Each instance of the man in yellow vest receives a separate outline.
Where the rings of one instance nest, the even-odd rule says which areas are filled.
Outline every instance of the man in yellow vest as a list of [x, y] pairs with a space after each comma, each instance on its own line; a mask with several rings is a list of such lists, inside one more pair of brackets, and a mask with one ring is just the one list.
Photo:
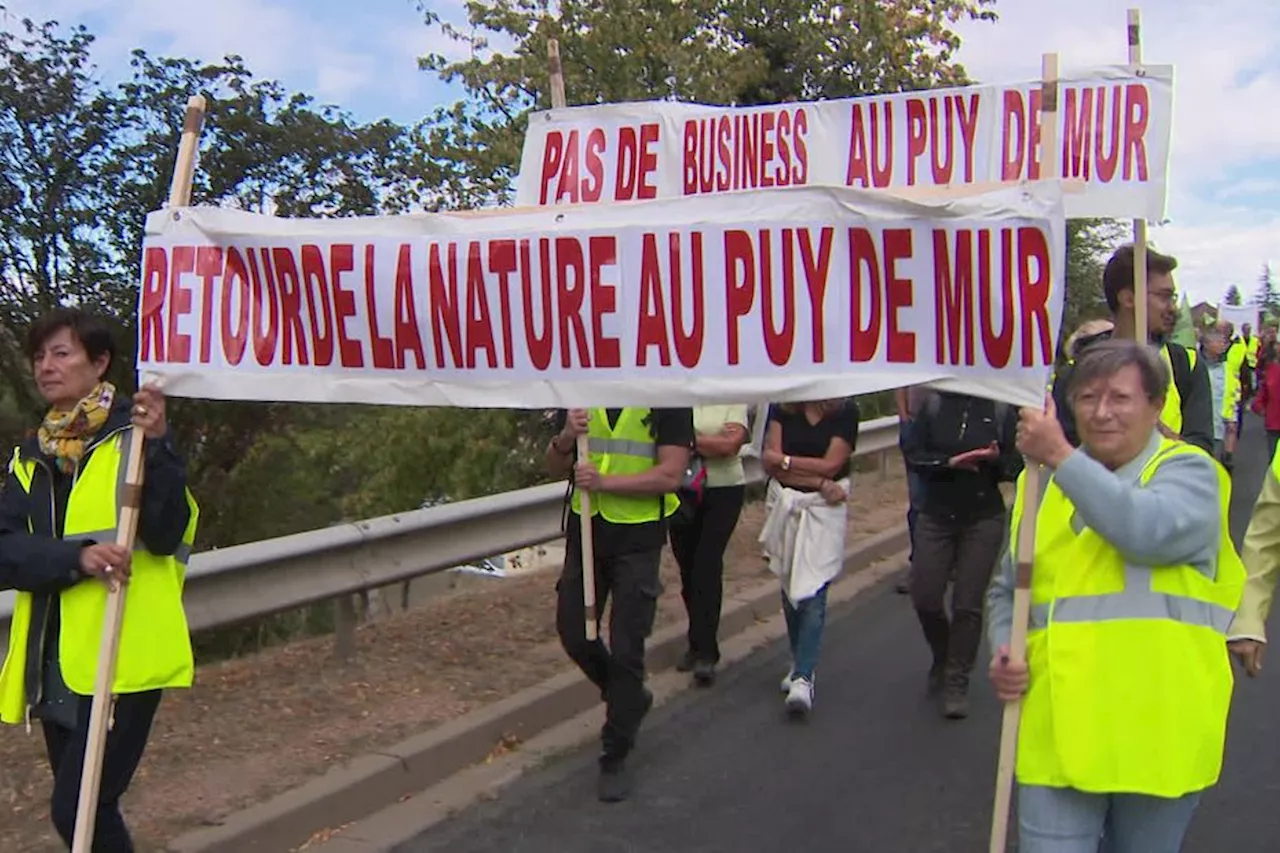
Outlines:
[[[559, 477], [572, 474], [573, 494], [566, 532], [566, 559], [557, 587], [557, 630], [565, 651], [600, 690], [607, 709], [602, 735], [598, 797], [603, 802], [617, 802], [629, 797], [631, 782], [625, 759], [634, 747], [640, 725], [654, 699], [645, 684], [645, 645], [653, 625], [660, 588], [659, 567], [668, 518], [680, 507], [676, 493], [688, 469], [695, 436], [692, 408], [657, 409], [629, 407], [574, 409], [558, 414], [559, 431], [546, 450], [548, 469]], [[586, 640], [581, 543], [581, 492], [590, 491], [594, 551], [597, 625], [606, 602], [612, 597], [608, 647], [602, 640]], [[576, 459], [575, 445], [578, 435], [588, 436], [589, 459]]]
[[[1176, 258], [1147, 250], [1148, 284], [1147, 291], [1148, 333], [1171, 375], [1159, 426], [1166, 436], [1180, 439], [1214, 453], [1214, 412], [1210, 379], [1205, 366], [1194, 351], [1169, 340], [1176, 326], [1177, 310], [1173, 272], [1177, 266]], [[1078, 337], [1065, 354], [1069, 363], [1056, 373], [1053, 386], [1053, 397], [1065, 435], [1072, 446], [1079, 443], [1072, 407], [1067, 403], [1065, 390], [1070, 380], [1071, 363], [1095, 343], [1114, 337], [1135, 339], [1134, 251], [1132, 245], [1125, 245], [1115, 251], [1104, 269], [1103, 282], [1104, 295], [1112, 317], [1112, 328]]]
[[1020, 853], [1096, 851], [1105, 834], [1110, 853], [1177, 853], [1202, 793], [1219, 779], [1233, 680], [1224, 636], [1241, 597], [1245, 574], [1227, 533], [1230, 475], [1199, 447], [1165, 438], [1158, 429], [1169, 379], [1164, 363], [1145, 346], [1119, 339], [1092, 346], [1077, 362], [1067, 394], [1080, 428], [1081, 448], [1070, 445], [1053, 411], [1022, 410], [1018, 446], [1030, 461], [1043, 464], [1045, 488], [1036, 517], [1023, 517], [1025, 473], [1015, 498], [1010, 540], [1015, 548], [1021, 523], [1035, 523], [1035, 549], [1031, 575], [1031, 613], [1025, 661], [1015, 658], [1009, 649], [1015, 570], [1009, 551], [988, 593], [988, 633], [992, 649], [991, 677], [1002, 701], [1023, 701], [1017, 756]]

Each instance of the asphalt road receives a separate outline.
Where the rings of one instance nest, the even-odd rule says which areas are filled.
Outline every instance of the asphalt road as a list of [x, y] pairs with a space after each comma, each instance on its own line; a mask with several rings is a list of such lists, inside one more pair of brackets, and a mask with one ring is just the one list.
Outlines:
[[[819, 671], [815, 713], [806, 724], [786, 721], [776, 683], [788, 666], [784, 644], [775, 644], [723, 673], [714, 690], [688, 692], [655, 712], [648, 720], [634, 761], [638, 785], [631, 801], [607, 807], [594, 800], [594, 748], [582, 749], [514, 783], [499, 799], [472, 808], [401, 848], [404, 853], [746, 853], [753, 851], [803, 851], [807, 853], [979, 853], [986, 850], [999, 725], [999, 706], [984, 679], [975, 684], [972, 716], [964, 722], [945, 722], [923, 695], [927, 653], [909, 604], [886, 583], [830, 614]], [[1280, 672], [1266, 672], [1260, 681], [1238, 683], [1223, 781], [1204, 800], [1184, 851], [1262, 853], [1280, 848]], [[1260, 422], [1251, 419], [1238, 458], [1232, 518], [1235, 537], [1242, 535], [1267, 462]]]

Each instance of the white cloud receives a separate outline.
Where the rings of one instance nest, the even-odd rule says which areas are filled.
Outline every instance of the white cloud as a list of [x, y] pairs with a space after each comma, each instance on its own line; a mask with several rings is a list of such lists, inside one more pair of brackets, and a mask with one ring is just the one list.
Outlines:
[[[1250, 294], [1265, 261], [1280, 269], [1280, 214], [1274, 200], [1280, 189], [1280, 111], [1280, 55], [1275, 51], [1280, 28], [1280, 4], [1235, 0], [1162, 0], [1144, 4], [1142, 21], [1143, 61], [1175, 65], [1175, 108], [1171, 160], [1170, 223], [1151, 229], [1151, 238], [1161, 250], [1179, 256], [1179, 282], [1194, 300], [1216, 301], [1232, 282]], [[973, 77], [986, 81], [1037, 79], [1043, 52], [1058, 51], [1064, 69], [1127, 62], [1126, 5], [1107, 0], [1007, 0], [998, 4], [998, 24], [966, 23], [960, 29], [965, 42], [959, 55]]]

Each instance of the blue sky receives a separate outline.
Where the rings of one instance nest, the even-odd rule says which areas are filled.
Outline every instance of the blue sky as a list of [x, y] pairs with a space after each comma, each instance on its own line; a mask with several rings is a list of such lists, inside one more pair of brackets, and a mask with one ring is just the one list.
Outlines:
[[[1180, 258], [1179, 282], [1193, 300], [1217, 302], [1228, 284], [1236, 283], [1250, 296], [1265, 261], [1280, 275], [1280, 31], [1280, 3], [1251, 0], [1135, 0], [1142, 8], [1145, 61], [1176, 65], [1175, 121], [1168, 223], [1152, 228], [1153, 245]], [[240, 53], [255, 73], [348, 109], [363, 120], [386, 116], [408, 123], [459, 94], [416, 67], [416, 58], [430, 51], [455, 52], [459, 49], [425, 26], [413, 0], [0, 0], [15, 15], [86, 25], [98, 37], [94, 55], [104, 78], [111, 81], [126, 73], [130, 49], [141, 46], [155, 53], [214, 60], [228, 53]], [[1042, 52], [1058, 50], [1064, 69], [1125, 61], [1125, 3], [1107, 0], [998, 0], [999, 23], [964, 23], [961, 59], [976, 79], [995, 82], [1038, 78]], [[431, 3], [446, 20], [463, 21], [460, 0]]]

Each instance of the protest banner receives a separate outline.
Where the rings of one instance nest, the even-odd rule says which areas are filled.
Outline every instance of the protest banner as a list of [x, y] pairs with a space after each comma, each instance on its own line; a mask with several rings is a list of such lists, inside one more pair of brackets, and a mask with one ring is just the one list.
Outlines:
[[284, 219], [224, 209], [199, 208], [150, 214], [144, 243], [138, 345], [138, 366], [163, 378], [167, 394], [208, 398], [521, 408], [636, 405], [683, 406], [712, 402], [779, 401], [853, 395], [937, 380], [1020, 405], [1040, 405], [1062, 316], [1065, 232], [1058, 186], [1017, 188], [931, 205], [860, 190], [807, 187], [636, 204], [518, 212], [475, 218], [447, 214], [339, 219]]
[[[998, 184], [1042, 179], [1040, 82], [1007, 85], [982, 85], [833, 100], [750, 107], [723, 107], [661, 101], [577, 106], [531, 114], [517, 184], [516, 205], [529, 206], [602, 203], [675, 198], [790, 186], [842, 186], [899, 191]], [[1114, 66], [1080, 71], [1060, 81], [1061, 108], [1056, 111], [1057, 176], [1082, 182], [1086, 191], [1065, 198], [1066, 216], [1164, 219], [1172, 121], [1172, 66]]]

